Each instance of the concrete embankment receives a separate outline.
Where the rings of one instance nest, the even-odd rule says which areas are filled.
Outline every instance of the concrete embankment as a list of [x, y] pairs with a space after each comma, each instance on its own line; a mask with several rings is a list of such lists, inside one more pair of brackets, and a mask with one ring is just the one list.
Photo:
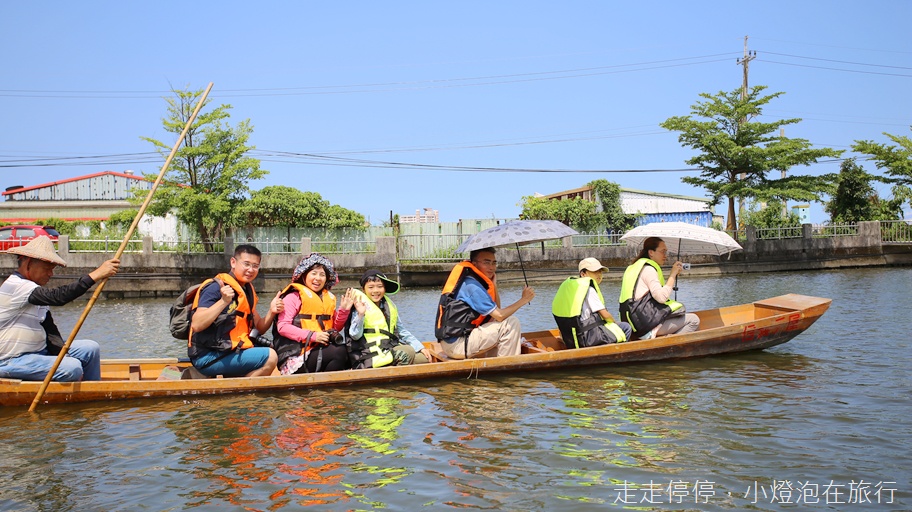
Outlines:
[[[912, 265], [912, 244], [883, 244], [879, 222], [863, 222], [858, 225], [857, 234], [842, 236], [814, 236], [811, 225], [804, 225], [802, 237], [770, 240], [757, 239], [754, 228], [748, 227], [742, 250], [722, 257], [684, 254], [679, 258], [692, 264], [689, 275], [715, 275], [760, 272], [800, 271], [856, 267]], [[144, 239], [142, 252], [123, 253], [121, 272], [104, 286], [103, 297], [173, 297], [187, 287], [226, 270], [235, 244], [226, 238], [224, 254], [184, 254], [153, 251], [152, 239]], [[399, 279], [404, 286], [441, 286], [454, 262], [420, 263], [397, 261], [395, 237], [377, 238], [375, 253], [329, 254], [342, 280], [338, 287], [357, 286], [357, 280], [365, 270], [375, 268]], [[637, 248], [621, 246], [573, 247], [567, 238], [561, 248], [525, 247], [521, 249], [522, 267], [529, 282], [554, 282], [576, 273], [578, 260], [594, 256], [611, 269], [607, 279], [619, 279], [622, 271], [636, 256]], [[289, 282], [292, 270], [303, 254], [310, 253], [310, 239], [301, 241], [301, 253], [265, 254], [255, 286], [259, 293], [275, 293]], [[57, 268], [51, 286], [62, 284], [95, 268], [113, 254], [100, 252], [70, 252], [68, 237], [60, 237], [59, 253], [68, 263], [67, 268]], [[501, 284], [522, 282], [524, 278], [520, 265], [520, 252], [514, 247], [498, 248], [498, 280]], [[16, 258], [10, 255], [0, 257], [0, 275], [3, 279], [16, 268]]]

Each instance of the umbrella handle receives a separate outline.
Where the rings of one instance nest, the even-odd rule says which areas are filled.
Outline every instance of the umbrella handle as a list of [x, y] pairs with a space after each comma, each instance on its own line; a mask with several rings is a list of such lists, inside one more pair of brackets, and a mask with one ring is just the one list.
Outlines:
[[[526, 286], [528, 286], [528, 282], [525, 271], [523, 262], [522, 260], [520, 248], [518, 243], [517, 242], [516, 247], [518, 252], [518, 256], [522, 271], [524, 280]], [[528, 303], [531, 304], [531, 301]]]

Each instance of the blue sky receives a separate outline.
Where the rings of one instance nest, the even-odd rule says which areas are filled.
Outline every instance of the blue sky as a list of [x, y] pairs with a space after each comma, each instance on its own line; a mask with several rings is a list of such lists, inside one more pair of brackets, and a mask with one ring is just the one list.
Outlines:
[[[744, 35], [757, 56], [750, 66], [750, 83], [787, 93], [766, 107], [766, 119], [800, 117], [805, 120], [786, 129], [786, 136], [806, 138], [816, 145], [848, 150], [854, 140], [889, 141], [881, 132], [910, 135], [912, 75], [912, 1], [808, 1], [706, 2], [233, 2], [4, 2], [0, 8], [0, 40], [4, 49], [0, 87], [0, 187], [31, 185], [107, 170], [157, 173], [163, 161], [109, 156], [152, 151], [141, 135], [174, 143], [161, 126], [170, 87], [201, 89], [213, 81], [212, 102], [232, 104], [232, 124], [248, 118], [255, 129], [251, 140], [270, 175], [250, 186], [286, 185], [317, 192], [331, 202], [364, 213], [374, 224], [427, 207], [439, 210], [442, 220], [517, 216], [522, 196], [572, 189], [600, 177], [630, 188], [703, 197], [705, 191], [680, 183], [684, 172], [577, 172], [684, 169], [691, 152], [657, 124], [672, 116], [687, 115], [700, 93], [739, 89]], [[816, 174], [838, 171], [838, 162], [794, 169], [797, 173]], [[827, 220], [821, 206], [812, 206], [811, 222]], [[476, 168], [525, 169], [530, 172], [480, 172]], [[364, 160], [410, 165], [369, 166]]]

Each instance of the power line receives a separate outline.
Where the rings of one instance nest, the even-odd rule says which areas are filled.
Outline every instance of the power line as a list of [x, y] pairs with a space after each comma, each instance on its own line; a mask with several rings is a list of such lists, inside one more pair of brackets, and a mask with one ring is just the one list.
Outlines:
[[666, 134], [665, 129], [639, 132], [620, 134], [585, 137], [539, 140], [519, 142], [513, 142], [481, 143], [458, 145], [424, 146], [418, 146], [401, 148], [334, 151], [320, 151], [319, 154], [330, 155], [385, 153], [419, 152], [424, 151], [440, 151], [489, 148], [547, 144], [598, 140]]
[[[464, 87], [562, 79], [651, 70], [687, 66], [726, 61], [728, 59], [716, 57], [730, 57], [732, 52], [688, 57], [634, 63], [551, 71], [455, 78], [340, 85], [239, 89], [224, 89], [219, 91], [218, 97], [254, 97], [306, 95], [341, 94]], [[162, 94], [170, 94], [172, 91], [62, 90], [5, 89], [0, 91], [0, 96], [15, 97], [98, 99], [127, 99], [160, 98]]]
[[889, 53], [908, 54], [912, 54], [912, 51], [892, 50], [867, 48], [849, 47], [845, 46], [829, 45], [825, 44], [783, 40], [758, 37], [754, 37], [755, 40], [769, 41], [811, 46], [842, 49]]
[[[254, 149], [250, 153], [259, 154], [259, 160], [278, 163], [304, 163], [312, 165], [343, 167], [376, 168], [421, 171], [493, 173], [515, 173], [604, 174], [682, 173], [703, 172], [702, 168], [650, 169], [579, 169], [508, 167], [460, 166], [346, 158], [318, 154]], [[138, 159], [140, 160], [125, 161], [71, 162], [73, 161], [11, 164], [0, 164], [0, 168], [19, 168], [80, 165], [84, 166], [111, 165], [117, 163], [133, 163], [158, 162], [161, 158]], [[845, 159], [830, 159], [816, 162], [813, 164], [822, 164], [840, 162]]]
[[894, 121], [902, 123], [906, 125], [912, 124], [911, 120], [904, 118], [888, 118], [868, 116], [862, 116], [842, 114], [835, 114], [816, 112], [797, 111], [765, 108], [762, 112], [767, 113], [776, 113], [795, 114], [801, 116], [809, 115], [818, 116], [843, 117], [853, 119], [860, 119], [879, 120], [883, 122], [892, 122]]
[[[106, 155], [84, 156], [45, 157], [25, 157], [7, 160], [7, 159], [0, 160], [0, 163], [23, 162], [59, 161], [83, 160], [88, 159], [110, 158], [123, 157], [144, 157], [161, 156], [155, 152], [141, 152], [139, 153], [126, 153]], [[0, 154], [0, 158], [6, 158], [6, 157]]]
[[81, 166], [101, 166], [124, 165], [131, 165], [143, 163], [161, 162], [161, 158], [155, 159], [150, 157], [149, 159], [127, 160], [98, 161], [92, 162], [53, 162], [22, 164], [0, 164], [0, 168], [6, 169], [17, 168], [46, 167]]
[[849, 61], [811, 57], [796, 55], [764, 51], [764, 54], [784, 56], [788, 57], [829, 62], [874, 67], [881, 67], [897, 69], [912, 70], [912, 67], [884, 65], [864, 63]]
[[[288, 152], [272, 152], [272, 154], [267, 153], [267, 156], [276, 156], [308, 161], [309, 163], [323, 165], [414, 170], [424, 170], [458, 172], [525, 173], [639, 173], [662, 172], [686, 172], [699, 171], [699, 168], [669, 169], [550, 169], [495, 167], [481, 167], [426, 164], [386, 161], [346, 158], [315, 154]], [[280, 162], [287, 162], [285, 159]]]
[[817, 66], [784, 62], [774, 61], [764, 59], [760, 59], [764, 62], [799, 67], [817, 69], [821, 69], [844, 72], [865, 74], [890, 76], [905, 77], [912, 77], [912, 74], [904, 74], [880, 72], [858, 70], [854, 70], [821, 66]]
[[[832, 123], [867, 125], [883, 126], [885, 127], [889, 126], [898, 127], [908, 127], [911, 123], [890, 123], [876, 122], [854, 121], [830, 119], [807, 117], [801, 117], [801, 121], [814, 121]], [[787, 119], [787, 117], [775, 115], [764, 114], [760, 117], [769, 117], [775, 119]]]

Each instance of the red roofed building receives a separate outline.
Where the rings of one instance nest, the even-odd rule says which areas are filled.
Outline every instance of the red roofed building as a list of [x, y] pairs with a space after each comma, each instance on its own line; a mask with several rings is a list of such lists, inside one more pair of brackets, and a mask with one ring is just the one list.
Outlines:
[[125, 210], [138, 209], [126, 200], [132, 196], [131, 189], [137, 188], [147, 190], [151, 188], [153, 182], [143, 177], [134, 176], [133, 171], [118, 172], [106, 171], [32, 186], [8, 186], [2, 194], [4, 200], [0, 204], [0, 221], [8, 223], [27, 223], [46, 218], [58, 218], [69, 221], [88, 220], [105, 220], [115, 213]]

